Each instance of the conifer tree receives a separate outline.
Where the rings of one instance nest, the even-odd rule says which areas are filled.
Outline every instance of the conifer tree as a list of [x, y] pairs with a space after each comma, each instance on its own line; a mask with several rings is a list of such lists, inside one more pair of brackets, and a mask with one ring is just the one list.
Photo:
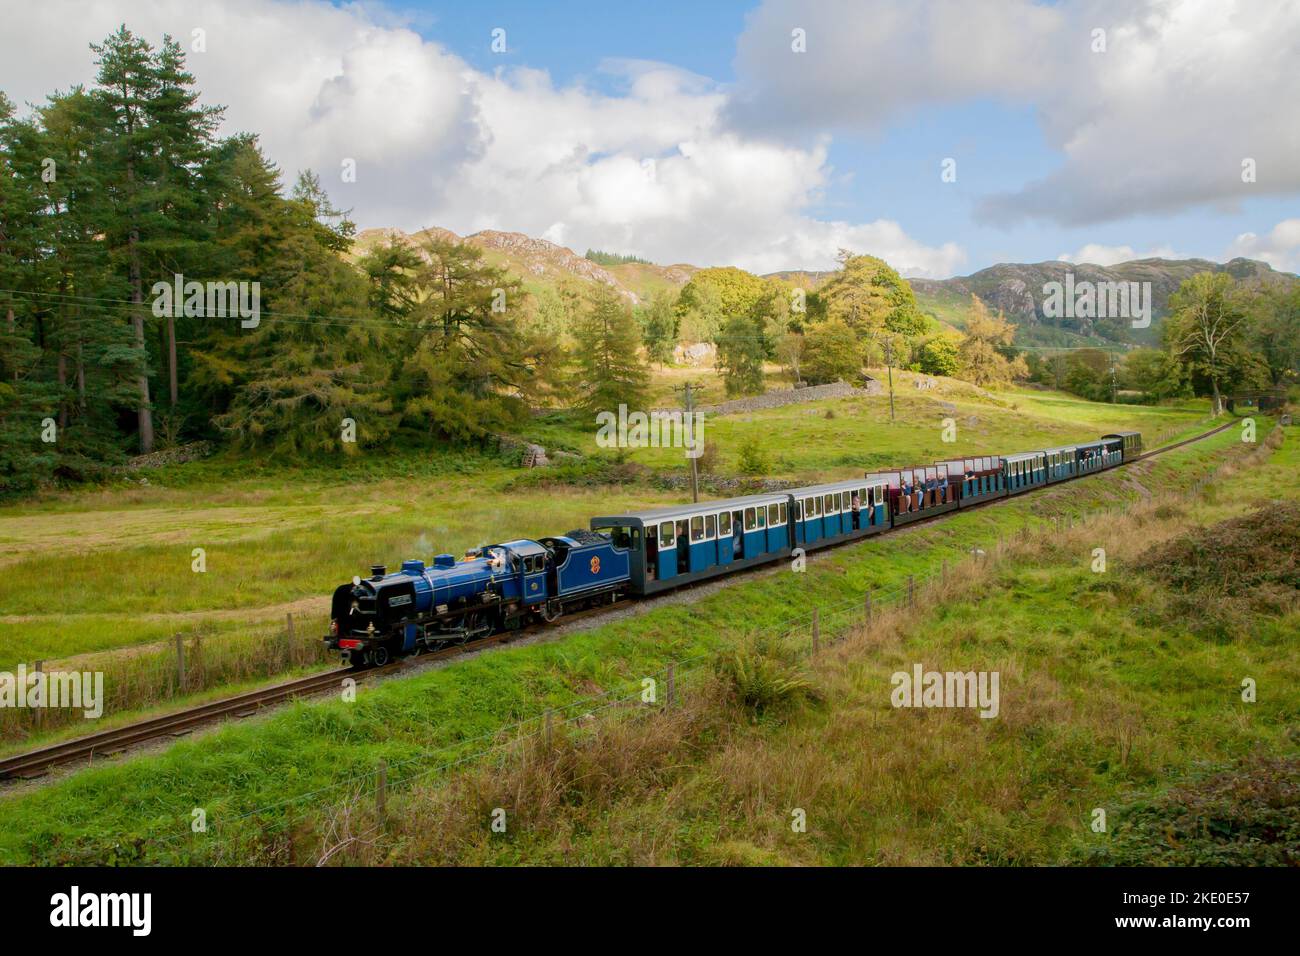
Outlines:
[[639, 354], [640, 334], [629, 305], [617, 290], [599, 282], [592, 289], [587, 310], [580, 320], [576, 331], [577, 391], [580, 406], [589, 411], [615, 411], [621, 403], [636, 409], [644, 400], [649, 376]]

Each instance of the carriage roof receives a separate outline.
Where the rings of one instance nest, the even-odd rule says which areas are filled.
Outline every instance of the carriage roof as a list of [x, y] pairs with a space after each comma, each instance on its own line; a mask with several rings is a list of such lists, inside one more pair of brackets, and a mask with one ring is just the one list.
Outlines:
[[591, 519], [591, 527], [622, 527], [651, 524], [667, 520], [768, 505], [788, 502], [788, 493], [768, 493], [711, 501], [705, 501], [627, 512], [620, 515], [597, 516]]
[[869, 475], [862, 478], [846, 480], [791, 489], [789, 493], [796, 498], [800, 498], [846, 491], [881, 485], [887, 485], [887, 479], [881, 476]]

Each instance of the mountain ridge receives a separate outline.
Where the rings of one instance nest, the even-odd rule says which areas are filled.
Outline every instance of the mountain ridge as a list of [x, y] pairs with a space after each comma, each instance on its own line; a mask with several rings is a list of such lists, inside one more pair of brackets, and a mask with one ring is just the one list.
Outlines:
[[[1171, 259], [1152, 257], [1105, 265], [1049, 260], [1033, 263], [999, 263], [966, 275], [943, 279], [907, 278], [923, 311], [942, 324], [962, 329], [972, 293], [994, 310], [1001, 310], [1017, 327], [1017, 344], [1027, 347], [1063, 347], [1155, 344], [1170, 296], [1186, 278], [1203, 271], [1226, 272], [1243, 282], [1265, 284], [1300, 281], [1294, 274], [1278, 271], [1265, 262], [1238, 257], [1223, 264], [1201, 258]], [[633, 263], [603, 266], [555, 242], [512, 231], [488, 229], [462, 236], [436, 225], [411, 234], [395, 228], [370, 228], [357, 233], [354, 256], [391, 237], [415, 246], [424, 235], [448, 238], [480, 247], [491, 262], [508, 269], [533, 288], [565, 282], [600, 282], [618, 289], [632, 304], [640, 304], [661, 288], [679, 288], [704, 267], [683, 263], [668, 265]], [[1128, 319], [1061, 318], [1044, 315], [1045, 284], [1066, 281], [1067, 272], [1073, 274], [1075, 282], [1151, 282], [1152, 323], [1148, 329], [1134, 329]], [[785, 270], [763, 274], [815, 289], [835, 272], [811, 270]]]

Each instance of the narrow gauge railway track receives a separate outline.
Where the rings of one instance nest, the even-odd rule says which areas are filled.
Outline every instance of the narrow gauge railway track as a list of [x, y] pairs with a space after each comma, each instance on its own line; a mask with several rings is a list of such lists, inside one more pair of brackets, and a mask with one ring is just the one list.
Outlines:
[[[189, 708], [118, 728], [65, 741], [0, 759], [0, 779], [15, 778], [30, 779], [44, 775], [54, 767], [100, 756], [112, 756], [139, 744], [169, 736], [184, 736], [197, 727], [227, 717], [251, 716], [268, 706], [338, 688], [341, 681], [348, 677], [363, 680], [394, 673], [409, 668], [408, 662], [397, 662], [380, 668], [360, 671], [345, 667], [317, 674]], [[547, 625], [534, 625], [527, 628], [495, 634], [472, 641], [424, 653], [406, 661], [445, 659], [510, 641]], [[1211, 437], [1238, 423], [1230, 421], [1209, 431], [1141, 454], [1134, 461], [1142, 461]], [[618, 601], [565, 616], [565, 624], [608, 612]], [[995, 498], [971, 506], [993, 505], [1009, 499]], [[1089, 478], [1090, 474], [1075, 476], [1067, 481]], [[927, 520], [941, 520], [943, 514]]]

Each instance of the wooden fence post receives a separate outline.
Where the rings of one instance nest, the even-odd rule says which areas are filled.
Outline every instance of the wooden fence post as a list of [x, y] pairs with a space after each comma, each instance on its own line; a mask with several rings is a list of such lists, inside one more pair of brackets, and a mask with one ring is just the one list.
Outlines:
[[551, 749], [553, 737], [553, 717], [552, 712], [549, 708], [544, 715], [544, 728], [543, 733], [544, 745], [547, 750]]
[[815, 607], [812, 612], [812, 650], [815, 655], [819, 649], [820, 626], [819, 615], [819, 609]]
[[291, 666], [293, 662], [293, 651], [295, 632], [292, 612], [286, 612], [285, 660], [285, 666]]
[[667, 706], [670, 708], [675, 705], [675, 662], [670, 661], [667, 666]]
[[[41, 727], [43, 723], [44, 704], [49, 702], [43, 699], [43, 706], [35, 708], [34, 720], [37, 727]], [[39, 675], [43, 673], [44, 667], [44, 660], [36, 660], [34, 667], [35, 673]], [[41, 679], [38, 676], [38, 683]]]
[[915, 607], [915, 579], [914, 575], [909, 575], [908, 580], [908, 607], [910, 609]]
[[379, 761], [378, 778], [378, 782], [376, 794], [378, 815], [381, 823], [386, 822], [387, 773], [388, 767], [387, 763], [384, 758]]
[[186, 685], [186, 674], [183, 635], [179, 633], [175, 634], [176, 656], [177, 678], [177, 686], [178, 692], [184, 692]]
[[872, 600], [870, 590], [868, 590], [865, 595], [864, 602], [864, 618], [867, 625], [870, 625], [872, 618]]

